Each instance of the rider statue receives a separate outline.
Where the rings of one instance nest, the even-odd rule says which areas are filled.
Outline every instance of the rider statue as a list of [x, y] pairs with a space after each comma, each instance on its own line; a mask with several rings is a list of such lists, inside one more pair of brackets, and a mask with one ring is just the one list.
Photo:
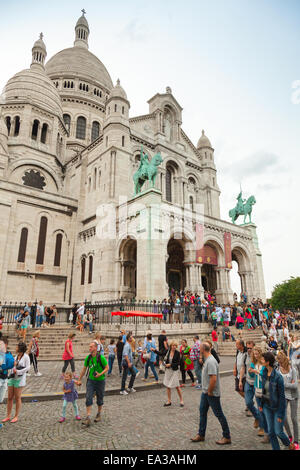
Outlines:
[[145, 177], [147, 173], [147, 168], [149, 164], [149, 158], [147, 154], [143, 152], [143, 147], [141, 147], [141, 152], [140, 165], [138, 169], [139, 172], [141, 177]]
[[244, 205], [244, 204], [246, 201], [246, 199], [243, 199], [242, 196], [242, 192], [241, 190], [237, 198], [238, 202], [236, 208], [236, 210], [240, 213], [242, 213]]

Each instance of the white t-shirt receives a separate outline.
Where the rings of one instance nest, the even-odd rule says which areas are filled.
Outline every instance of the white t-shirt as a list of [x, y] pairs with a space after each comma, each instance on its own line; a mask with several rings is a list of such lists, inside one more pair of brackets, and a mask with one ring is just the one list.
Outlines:
[[77, 310], [77, 314], [80, 315], [78, 314], [82, 315], [82, 319], [83, 318], [84, 310], [85, 310], [85, 306], [83, 305], [81, 305]]
[[[30, 367], [30, 359], [28, 355], [28, 354], [25, 353], [22, 357], [18, 364], [18, 367], [22, 367], [21, 371], [17, 369], [16, 372], [16, 378], [20, 378], [21, 376], [21, 379], [19, 383], [19, 387], [22, 387], [26, 385], [26, 372], [29, 371]], [[17, 360], [17, 354], [14, 359]]]
[[217, 319], [218, 317], [218, 322], [220, 322], [222, 317], [223, 311], [224, 310], [220, 307], [217, 307], [216, 309]]

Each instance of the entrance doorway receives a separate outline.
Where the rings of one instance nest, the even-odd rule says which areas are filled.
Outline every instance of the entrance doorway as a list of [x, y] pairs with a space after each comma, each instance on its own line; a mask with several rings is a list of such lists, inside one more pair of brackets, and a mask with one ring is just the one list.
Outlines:
[[183, 242], [180, 240], [171, 239], [168, 244], [167, 250], [168, 254], [168, 260], [166, 266], [166, 278], [169, 286], [169, 290], [174, 289], [178, 293], [182, 290], [184, 290], [186, 284], [185, 279], [184, 256]]

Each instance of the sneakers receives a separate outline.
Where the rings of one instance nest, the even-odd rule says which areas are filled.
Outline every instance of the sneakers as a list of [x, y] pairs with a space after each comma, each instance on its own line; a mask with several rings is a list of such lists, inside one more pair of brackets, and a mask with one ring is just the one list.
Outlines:
[[43, 375], [42, 373], [38, 372], [34, 375], [37, 377], [39, 377]]
[[263, 429], [259, 429], [258, 433], [257, 434], [258, 436], [263, 437], [264, 437], [264, 430]]
[[62, 417], [59, 419], [59, 423], [61, 423], [65, 422], [66, 418]]
[[140, 371], [139, 370], [136, 374], [136, 378], [140, 375]]
[[101, 414], [99, 413], [98, 412], [95, 418], [94, 421], [96, 423], [100, 421], [101, 421]]
[[78, 414], [76, 417], [75, 415], [75, 419], [78, 421], [82, 419], [81, 418]]
[[82, 422], [81, 424], [84, 426], [88, 427], [92, 424], [91, 423], [90, 417], [86, 417]]
[[130, 393], [133, 393], [137, 391], [133, 388], [129, 388], [126, 390]]
[[141, 378], [143, 379], [141, 380], [146, 382], [148, 380], [145, 378]]
[[298, 443], [294, 443], [294, 450], [299, 450], [299, 444]]
[[119, 394], [124, 395], [128, 395], [128, 392], [124, 390], [119, 392], [121, 393]]
[[195, 388], [195, 389], [200, 390], [202, 390], [202, 386], [201, 385], [197, 385]]

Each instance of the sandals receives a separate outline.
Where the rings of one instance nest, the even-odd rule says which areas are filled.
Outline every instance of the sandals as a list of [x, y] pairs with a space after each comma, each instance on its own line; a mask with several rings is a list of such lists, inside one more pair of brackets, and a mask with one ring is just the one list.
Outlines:
[[9, 418], [6, 418], [1, 421], [3, 423], [7, 422], [11, 420], [10, 416]]
[[171, 406], [171, 403], [166, 403], [162, 406], [166, 407]]

